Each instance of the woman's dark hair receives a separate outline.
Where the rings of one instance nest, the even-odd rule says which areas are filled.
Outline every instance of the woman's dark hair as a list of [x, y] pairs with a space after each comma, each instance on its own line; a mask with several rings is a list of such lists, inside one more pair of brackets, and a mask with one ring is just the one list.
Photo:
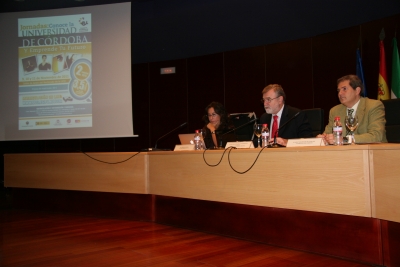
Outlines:
[[220, 124], [218, 127], [219, 129], [223, 129], [227, 127], [228, 125], [228, 116], [226, 111], [224, 107], [221, 103], [217, 102], [211, 102], [205, 109], [205, 114], [203, 117], [204, 122], [205, 120], [206, 125], [210, 122], [208, 118], [208, 111], [210, 108], [214, 108], [215, 113], [219, 115], [220, 117]]

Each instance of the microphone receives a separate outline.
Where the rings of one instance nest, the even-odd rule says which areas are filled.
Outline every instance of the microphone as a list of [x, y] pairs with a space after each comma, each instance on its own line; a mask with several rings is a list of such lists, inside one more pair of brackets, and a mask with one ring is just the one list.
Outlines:
[[158, 151], [170, 151], [170, 149], [161, 149], [157, 148], [157, 142], [161, 139], [173, 132], [179, 129], [180, 128], [185, 127], [183, 126], [187, 125], [187, 122], [184, 122], [184, 123], [175, 128], [169, 132], [165, 134], [156, 140], [154, 148], [150, 148], [144, 149], [141, 150], [145, 152]]
[[290, 122], [299, 115], [301, 111], [298, 112], [286, 122], [278, 128], [274, 136], [274, 142], [271, 146], [272, 148], [285, 147], [276, 143], [276, 140], [279, 130], [283, 128]]
[[[219, 138], [220, 138], [227, 134], [237, 130], [247, 125], [256, 121], [258, 119], [256, 118], [253, 119], [243, 124], [228, 131], [220, 135]], [[222, 140], [219, 140], [219, 145], [218, 149], [224, 149], [222, 145]]]

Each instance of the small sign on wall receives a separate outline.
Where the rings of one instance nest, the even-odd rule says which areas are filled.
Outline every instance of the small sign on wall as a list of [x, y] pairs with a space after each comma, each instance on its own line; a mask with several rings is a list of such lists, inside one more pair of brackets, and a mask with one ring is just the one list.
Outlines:
[[160, 71], [161, 74], [174, 74], [176, 72], [175, 67], [168, 67], [166, 68], [161, 68]]

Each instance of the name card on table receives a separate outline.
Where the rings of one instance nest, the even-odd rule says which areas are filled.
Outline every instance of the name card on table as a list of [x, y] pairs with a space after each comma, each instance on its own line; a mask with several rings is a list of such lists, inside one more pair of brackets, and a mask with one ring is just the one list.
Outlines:
[[226, 148], [230, 147], [243, 148], [254, 148], [254, 146], [252, 141], [243, 141], [239, 142], [227, 142], [226, 146], [224, 147]]
[[183, 145], [176, 145], [174, 149], [174, 151], [191, 151], [195, 150], [194, 144], [185, 144]]
[[323, 138], [304, 138], [300, 139], [289, 139], [287, 143], [287, 147], [296, 147], [313, 146], [325, 146], [325, 144], [323, 140]]

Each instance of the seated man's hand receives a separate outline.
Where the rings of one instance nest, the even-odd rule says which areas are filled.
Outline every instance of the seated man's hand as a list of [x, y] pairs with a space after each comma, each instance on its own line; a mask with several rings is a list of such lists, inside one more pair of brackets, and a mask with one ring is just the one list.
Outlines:
[[[276, 139], [276, 143], [278, 144], [286, 147], [288, 140], [289, 139], [280, 138], [282, 137], [277, 137]], [[270, 139], [270, 144], [273, 144], [274, 143], [274, 139]]]
[[319, 138], [323, 138], [323, 139], [325, 143], [325, 145], [331, 144], [335, 143], [334, 142], [333, 134], [326, 134], [324, 133], [316, 136]]

